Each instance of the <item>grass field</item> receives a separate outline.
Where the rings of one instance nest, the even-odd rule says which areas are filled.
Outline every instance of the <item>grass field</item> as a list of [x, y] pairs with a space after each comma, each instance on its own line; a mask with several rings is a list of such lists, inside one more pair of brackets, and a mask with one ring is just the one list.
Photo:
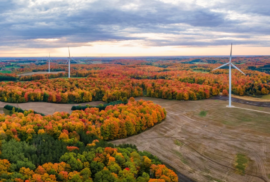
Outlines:
[[6, 65], [5, 68], [20, 68], [20, 66], [10, 65]]
[[262, 95], [261, 98], [264, 99], [269, 99], [270, 101], [270, 94], [266, 95]]
[[2, 71], [1, 69], [0, 72], [1, 73], [11, 73], [11, 71], [7, 70]]
[[204, 73], [208, 73], [210, 72], [198, 70], [191, 70], [194, 72]]
[[193, 62], [193, 64], [207, 64], [209, 63], [201, 62]]
[[[69, 77], [72, 78], [78, 78], [76, 79], [83, 78], [87, 78], [85, 77]], [[68, 77], [58, 77], [64, 79], [68, 79]], [[52, 79], [58, 79], [56, 78], [49, 78]]]

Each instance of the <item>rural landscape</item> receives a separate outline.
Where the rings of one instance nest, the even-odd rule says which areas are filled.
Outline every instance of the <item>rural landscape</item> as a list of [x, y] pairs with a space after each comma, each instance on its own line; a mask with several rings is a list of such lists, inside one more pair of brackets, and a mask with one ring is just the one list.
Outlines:
[[210, 71], [224, 63], [229, 58], [202, 57], [152, 61], [125, 59], [105, 60], [73, 60], [70, 69], [70, 78], [68, 78], [68, 64], [63, 64], [63, 60], [51, 60], [49, 68], [48, 63], [42, 64], [43, 60], [3, 61], [1, 69], [0, 103], [1, 113], [0, 117], [1, 135], [1, 180], [6, 181], [22, 181], [26, 180], [35, 181], [162, 181], [168, 182], [187, 181], [270, 181], [270, 160], [269, 156], [270, 146], [269, 140], [270, 136], [269, 116], [270, 112], [270, 77], [269, 72], [270, 57], [237, 57], [232, 60], [247, 75], [243, 75], [235, 69], [232, 70], [232, 96], [234, 108], [226, 108], [228, 97], [228, 68]]
[[270, 0], [262, 0], [104, 0], [0, 0], [0, 176], [0, 182], [270, 182]]

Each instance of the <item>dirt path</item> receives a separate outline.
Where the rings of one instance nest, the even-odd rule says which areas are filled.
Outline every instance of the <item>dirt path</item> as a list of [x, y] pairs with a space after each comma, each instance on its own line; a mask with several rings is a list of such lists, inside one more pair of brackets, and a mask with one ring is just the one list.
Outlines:
[[[91, 102], [86, 103], [70, 104], [58, 104], [54, 103], [38, 102], [19, 103], [10, 103], [0, 102], [0, 108], [3, 108], [6, 104], [10, 105], [21, 108], [21, 109], [26, 110], [32, 109], [33, 110], [37, 112], [42, 113], [46, 115], [52, 114], [55, 112], [60, 112], [62, 111], [70, 113], [72, 112], [71, 107], [74, 105], [89, 105], [96, 106], [100, 104], [101, 104], [105, 103], [101, 101], [93, 101]], [[3, 110], [0, 110], [0, 113], [3, 113]]]
[[248, 101], [263, 102], [270, 102], [270, 99], [257, 98], [248, 96], [244, 96], [232, 95], [233, 98], [235, 98]]
[[[264, 145], [264, 151], [269, 151], [270, 147], [270, 132], [266, 131], [270, 129], [269, 119], [269, 115], [255, 112], [229, 108], [226, 108], [226, 102], [214, 100], [194, 101], [173, 101], [154, 98], [142, 98], [145, 100], [151, 100], [165, 108], [167, 112], [167, 117], [165, 121], [149, 130], [138, 135], [124, 139], [113, 141], [114, 144], [129, 143], [137, 145], [138, 149], [148, 151], [160, 158], [164, 162], [169, 164], [178, 171], [184, 175], [196, 181], [204, 182], [215, 181], [243, 182], [250, 181], [257, 182], [269, 181], [268, 177], [270, 164], [270, 158], [268, 158], [268, 153], [261, 152], [262, 142]], [[237, 174], [234, 168], [235, 158], [237, 153], [242, 153], [250, 158], [250, 162], [246, 170], [246, 175], [241, 175]], [[246, 107], [257, 110], [257, 107], [234, 103], [239, 107]], [[207, 117], [200, 117], [199, 114], [203, 110], [207, 111]], [[270, 112], [270, 108], [263, 108], [265, 112]]]
[[[260, 101], [255, 100], [251, 100], [254, 98], [250, 98], [250, 100], [247, 99], [243, 97], [243, 98], [239, 96], [236, 98], [237, 97], [232, 97], [232, 102], [242, 103], [243, 104], [256, 106], [263, 107], [270, 107], [270, 102], [269, 100], [267, 101], [268, 100], [264, 101], [260, 100]], [[226, 96], [214, 96], [209, 99], [220, 100], [228, 101], [228, 97]]]
[[18, 74], [18, 76], [27, 76], [37, 74], [52, 74], [65, 73], [65, 71], [61, 71], [51, 72], [50, 73], [46, 71], [42, 72], [30, 72], [26, 73]]

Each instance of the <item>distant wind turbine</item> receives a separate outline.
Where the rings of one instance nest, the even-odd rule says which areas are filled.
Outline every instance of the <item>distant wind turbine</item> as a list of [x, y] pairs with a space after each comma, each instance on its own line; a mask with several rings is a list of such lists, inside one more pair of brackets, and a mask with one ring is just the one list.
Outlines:
[[68, 69], [68, 78], [70, 78], [70, 51], [68, 46], [69, 56]]
[[228, 63], [222, 65], [217, 68], [216, 67], [213, 71], [217, 69], [221, 68], [227, 65], [229, 65], [229, 105], [226, 107], [233, 107], [231, 104], [231, 88], [232, 90], [231, 81], [231, 77], [232, 79], [231, 72], [231, 66], [232, 66], [243, 74], [245, 75], [245, 73], [243, 72], [238, 68], [231, 62], [232, 58], [232, 45], [231, 43], [231, 48], [230, 59]]

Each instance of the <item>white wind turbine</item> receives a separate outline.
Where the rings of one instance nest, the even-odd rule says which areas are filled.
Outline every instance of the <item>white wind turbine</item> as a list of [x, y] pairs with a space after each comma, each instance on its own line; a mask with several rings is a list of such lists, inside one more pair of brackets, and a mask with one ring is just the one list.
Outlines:
[[70, 51], [68, 46], [69, 55], [68, 68], [68, 78], [70, 78]]
[[243, 74], [245, 75], [245, 73], [243, 72], [238, 68], [231, 62], [232, 58], [232, 45], [231, 43], [231, 48], [230, 59], [228, 63], [222, 65], [217, 68], [216, 67], [213, 71], [217, 69], [221, 68], [227, 65], [229, 65], [229, 105], [226, 107], [233, 107], [231, 104], [231, 88], [232, 90], [231, 81], [231, 77], [232, 79], [231, 72], [231, 68], [232, 66]]

